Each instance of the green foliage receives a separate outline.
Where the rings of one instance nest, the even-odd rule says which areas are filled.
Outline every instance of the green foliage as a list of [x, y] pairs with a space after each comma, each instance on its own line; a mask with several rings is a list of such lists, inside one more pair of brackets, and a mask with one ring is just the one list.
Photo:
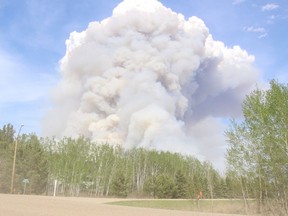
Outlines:
[[175, 176], [175, 192], [174, 197], [177, 198], [187, 198], [188, 185], [186, 177], [184, 175], [181, 170], [178, 170]]
[[23, 193], [23, 179], [29, 179], [29, 184], [26, 190], [26, 193], [33, 194], [41, 194], [45, 192], [48, 178], [48, 165], [47, 156], [42, 145], [41, 145], [40, 141], [36, 135], [30, 134], [32, 135], [22, 135], [21, 139], [19, 139], [18, 151], [16, 163], [16, 171], [14, 187], [16, 192]]
[[175, 196], [175, 192], [176, 186], [173, 179], [169, 176], [164, 174], [162, 174], [156, 177], [156, 196], [159, 198], [174, 198]]
[[273, 199], [278, 201], [288, 214], [288, 201], [287, 197], [288, 189], [287, 185], [288, 173], [287, 165], [288, 163], [288, 85], [279, 84], [274, 80], [270, 82], [270, 89], [265, 91], [258, 89], [251, 93], [246, 99], [243, 104], [244, 121], [240, 122], [232, 121], [230, 129], [226, 133], [229, 143], [229, 148], [227, 152], [228, 170], [232, 178], [240, 184], [242, 197], [248, 197], [255, 196], [259, 199], [259, 203], [263, 206], [263, 202]]
[[0, 154], [5, 152], [5, 150], [9, 149], [13, 143], [14, 141], [14, 137], [15, 131], [12, 125], [10, 124], [6, 124], [8, 125], [4, 125], [2, 129], [0, 129]]
[[[206, 165], [195, 158], [190, 156], [184, 156], [180, 154], [139, 148], [135, 148], [125, 151], [119, 146], [113, 146], [101, 143], [95, 143], [83, 137], [75, 139], [69, 138], [64, 138], [57, 140], [53, 138], [39, 138], [33, 134], [19, 136], [18, 143], [14, 187], [16, 193], [23, 193], [24, 187], [23, 180], [28, 179], [30, 183], [26, 183], [25, 194], [40, 194], [55, 195], [74, 196], [115, 196], [124, 197], [128, 196], [164, 198], [196, 198], [201, 190], [206, 196], [209, 191], [209, 181], [206, 170]], [[0, 132], [1, 153], [0, 164], [0, 192], [9, 193], [10, 189], [12, 167], [14, 148], [14, 130], [12, 125], [6, 125]], [[218, 195], [217, 189], [223, 190], [221, 180], [226, 181], [219, 175], [212, 172], [217, 178], [212, 178], [209, 180], [220, 182], [212, 186]], [[222, 196], [220, 192], [218, 196]]]
[[[14, 182], [14, 193], [23, 193], [24, 186], [23, 183], [23, 179], [29, 179], [29, 184], [26, 191], [31, 194], [41, 194], [45, 192], [47, 184], [48, 176], [48, 163], [45, 150], [40, 141], [36, 135], [31, 134], [29, 135], [23, 135], [20, 137], [18, 137], [18, 147], [17, 149], [16, 160]], [[9, 193], [11, 184], [12, 168], [14, 152], [15, 145], [14, 136], [15, 132], [12, 125], [9, 124], [4, 126], [2, 130], [0, 130], [0, 149], [1, 147], [0, 156], [0, 192], [5, 193]]]
[[12, 168], [13, 159], [14, 145], [14, 136], [15, 132], [12, 125], [8, 124], [9, 125], [4, 125], [2, 129], [0, 129], [0, 192], [5, 193], [11, 192], [10, 191], [11, 178]]
[[156, 193], [157, 187], [156, 182], [156, 178], [157, 177], [153, 176], [148, 178], [147, 179], [144, 184], [143, 191], [150, 196], [154, 198], [156, 198]]
[[114, 195], [116, 195], [118, 197], [123, 197], [121, 198], [127, 197], [128, 193], [127, 181], [125, 177], [124, 173], [119, 171], [119, 172], [116, 173], [112, 182], [111, 194]]

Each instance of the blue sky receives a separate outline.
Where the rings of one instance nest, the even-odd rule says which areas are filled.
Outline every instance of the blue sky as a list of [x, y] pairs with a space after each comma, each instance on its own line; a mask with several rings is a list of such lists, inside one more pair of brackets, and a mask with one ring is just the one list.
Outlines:
[[[58, 67], [58, 63], [65, 53], [65, 41], [71, 32], [85, 30], [91, 21], [100, 21], [107, 17], [111, 16], [113, 9], [122, 1], [118, 0], [60, 0], [0, 0], [0, 111], [0, 127], [8, 123], [12, 123], [16, 130], [24, 123], [22, 132], [27, 133], [35, 132], [41, 136], [41, 122], [43, 117], [50, 105], [48, 99], [49, 93], [60, 78]], [[161, 0], [162, 4], [178, 13], [182, 13], [186, 19], [192, 16], [197, 16], [203, 20], [215, 40], [223, 41], [229, 47], [238, 45], [256, 57], [255, 66], [261, 71], [264, 82], [274, 78], [282, 82], [288, 82], [288, 41], [287, 37], [288, 29], [288, 0], [282, 0], [269, 1], [263, 0], [223, 0], [219, 1], [209, 0], [198, 1], [194, 0]]]

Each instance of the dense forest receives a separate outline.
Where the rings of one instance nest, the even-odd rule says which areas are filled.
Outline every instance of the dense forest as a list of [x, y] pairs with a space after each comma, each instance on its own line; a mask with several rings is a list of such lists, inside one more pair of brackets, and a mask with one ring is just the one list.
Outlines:
[[[96, 144], [82, 137], [77, 139], [65, 138], [60, 140], [45, 138], [47, 139], [39, 138], [33, 134], [22, 134], [18, 139], [18, 147], [16, 165], [16, 170], [14, 188], [14, 193], [24, 193], [24, 185], [23, 180], [28, 178], [29, 182], [27, 186], [26, 193], [33, 194], [42, 194], [53, 195], [55, 187], [57, 195], [74, 196], [90, 196], [94, 197], [105, 196], [114, 196], [125, 197], [129, 196], [138, 197], [171, 198], [196, 198], [201, 190], [206, 198], [229, 197], [234, 197], [241, 196], [240, 191], [234, 191], [229, 178], [221, 176], [208, 162], [202, 162], [191, 156], [185, 156], [175, 153], [154, 151], [138, 148], [128, 150], [124, 150], [119, 146], [117, 147], [106, 144]], [[15, 132], [12, 125], [5, 125], [0, 131], [1, 164], [0, 171], [0, 189], [2, 193], [10, 193], [11, 175], [12, 169], [15, 138]]]
[[[227, 161], [227, 169], [225, 174], [219, 174], [208, 161], [202, 162], [195, 157], [181, 155], [177, 153], [165, 152], [139, 148], [125, 150], [118, 146], [112, 146], [108, 144], [96, 143], [83, 137], [75, 139], [69, 138], [56, 139], [52, 138], [41, 138], [34, 134], [26, 134], [16, 135], [15, 128], [10, 124], [4, 125], [0, 132], [0, 193], [18, 193], [67, 196], [81, 196], [100, 197], [104, 196], [162, 198], [196, 198], [201, 190], [204, 198], [240, 198], [244, 200], [245, 207], [249, 208], [247, 200], [252, 198], [258, 200], [260, 212], [267, 211], [277, 211], [284, 215], [288, 212], [288, 91], [287, 85], [280, 84], [275, 81], [271, 81], [269, 90], [256, 90], [247, 96], [243, 104], [244, 119], [240, 121], [232, 120], [226, 134], [228, 145], [226, 157]], [[11, 187], [14, 149], [18, 142], [13, 189]]]

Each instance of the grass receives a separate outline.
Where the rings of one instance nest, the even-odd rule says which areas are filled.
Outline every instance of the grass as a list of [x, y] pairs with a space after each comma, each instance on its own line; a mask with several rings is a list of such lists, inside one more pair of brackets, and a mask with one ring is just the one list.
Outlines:
[[[211, 212], [218, 213], [241, 214], [245, 214], [245, 208], [243, 200], [224, 200], [220, 199], [212, 200], [199, 200], [199, 202], [196, 200], [175, 200], [177, 199], [171, 200], [158, 200], [131, 200], [114, 202], [109, 204], [128, 206], [139, 207], [151, 208], [166, 209], [175, 210], [190, 211]], [[249, 214], [255, 214], [257, 205], [255, 200], [249, 200]]]

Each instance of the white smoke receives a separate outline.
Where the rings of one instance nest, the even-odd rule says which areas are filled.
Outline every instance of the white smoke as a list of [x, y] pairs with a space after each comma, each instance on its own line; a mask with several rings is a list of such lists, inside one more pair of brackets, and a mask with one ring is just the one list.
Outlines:
[[187, 20], [181, 15], [164, 6], [156, 0], [125, 0], [114, 9], [112, 16], [100, 22], [92, 22], [85, 31], [71, 33], [70, 38], [66, 41], [67, 51], [61, 62], [61, 79], [54, 91], [54, 107], [46, 117], [44, 127], [46, 135], [60, 136], [76, 136], [83, 135], [99, 141], [122, 145], [127, 148], [134, 146], [152, 148], [194, 154], [204, 159], [218, 160], [223, 154], [223, 147], [225, 143], [223, 136], [223, 125], [220, 118], [241, 115], [241, 102], [254, 85], [259, 75], [252, 65], [255, 58], [239, 47], [227, 48], [222, 42], [214, 41], [203, 21], [196, 17], [191, 17]]

